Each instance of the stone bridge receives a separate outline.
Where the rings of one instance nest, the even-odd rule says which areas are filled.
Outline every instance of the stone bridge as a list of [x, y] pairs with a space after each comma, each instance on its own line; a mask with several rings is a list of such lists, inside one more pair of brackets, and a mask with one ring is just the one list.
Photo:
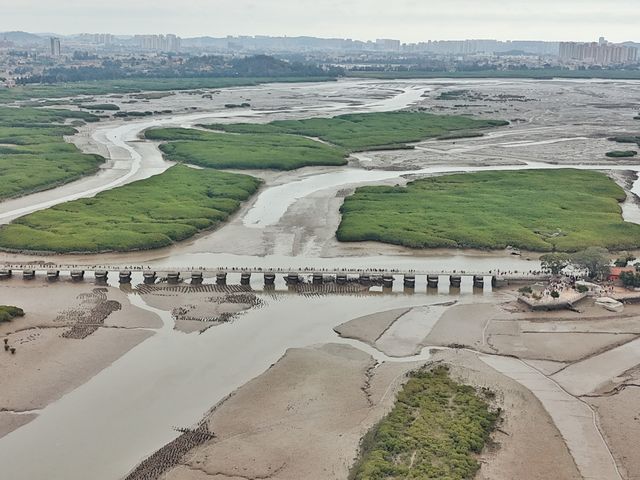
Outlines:
[[370, 268], [319, 269], [309, 268], [298, 269], [280, 268], [261, 268], [223, 267], [219, 268], [203, 267], [169, 267], [98, 265], [58, 265], [47, 263], [39, 264], [13, 265], [6, 264], [0, 267], [0, 280], [20, 276], [27, 281], [41, 275], [51, 282], [57, 280], [63, 275], [74, 281], [83, 281], [87, 275], [91, 275], [96, 282], [106, 283], [110, 275], [116, 275], [120, 283], [131, 283], [133, 273], [142, 274], [143, 283], [152, 284], [161, 279], [170, 284], [177, 284], [187, 280], [194, 284], [202, 284], [205, 277], [215, 278], [216, 284], [225, 285], [229, 274], [239, 276], [240, 285], [249, 285], [253, 276], [262, 276], [265, 286], [275, 285], [276, 277], [281, 275], [288, 286], [303, 283], [321, 284], [334, 281], [337, 285], [355, 282], [365, 285], [381, 285], [388, 288], [392, 287], [395, 281], [402, 281], [405, 287], [414, 288], [417, 277], [424, 277], [428, 288], [437, 288], [440, 281], [447, 281], [452, 288], [460, 287], [463, 277], [471, 277], [474, 287], [482, 289], [487, 281], [494, 287], [500, 287], [515, 281], [526, 281], [547, 280], [550, 276], [543, 272], [494, 271], [476, 272], [452, 270], [446, 271], [389, 270]]

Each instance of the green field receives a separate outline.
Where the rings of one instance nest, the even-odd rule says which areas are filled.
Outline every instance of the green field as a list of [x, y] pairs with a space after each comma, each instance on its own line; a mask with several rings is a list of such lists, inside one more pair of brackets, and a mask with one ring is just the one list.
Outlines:
[[0, 89], [0, 103], [4, 103], [42, 98], [63, 98], [81, 95], [97, 95], [134, 93], [146, 91], [158, 91], [183, 90], [206, 88], [221, 88], [241, 86], [253, 86], [270, 82], [303, 82], [330, 81], [335, 79], [324, 77], [293, 77], [271, 78], [245, 77], [247, 78], [148, 78], [88, 81], [53, 84], [38, 84], [16, 87], [9, 89]]
[[11, 321], [13, 318], [20, 317], [24, 316], [24, 311], [20, 308], [14, 306], [10, 306], [0, 305], [0, 323], [5, 322]]
[[343, 165], [347, 163], [346, 159], [347, 153], [344, 149], [328, 145], [299, 136], [282, 134], [251, 134], [237, 135], [191, 129], [165, 128], [146, 131], [146, 138], [153, 140], [168, 141], [159, 147], [170, 160], [214, 168], [263, 169], [289, 170], [306, 166], [331, 165]]
[[449, 377], [447, 367], [440, 366], [431, 371], [421, 370], [410, 374], [410, 378], [398, 395], [395, 407], [364, 440], [362, 458], [355, 467], [351, 477], [355, 480], [395, 480], [406, 479], [461, 480], [472, 479], [480, 466], [475, 456], [483, 449], [499, 417], [499, 411], [492, 411], [487, 403], [473, 387], [456, 383]]
[[63, 123], [68, 120], [97, 121], [97, 117], [86, 112], [52, 109], [18, 108], [0, 107], [0, 199], [5, 199], [53, 187], [95, 172], [104, 161], [101, 156], [82, 154], [75, 146], [65, 142], [62, 136], [77, 133], [74, 128]]
[[509, 245], [532, 251], [576, 251], [592, 246], [598, 246], [614, 250], [630, 250], [640, 247], [640, 225], [623, 221], [619, 203], [625, 199], [625, 192], [615, 182], [601, 173], [570, 169], [471, 173], [439, 176], [414, 181], [403, 187], [374, 186], [358, 188], [354, 194], [346, 199], [341, 209], [342, 221], [337, 232], [337, 238], [342, 241], [377, 241], [417, 248], [464, 248], [503, 249]]
[[266, 124], [224, 124], [206, 125], [207, 128], [234, 133], [279, 134], [292, 134], [318, 138], [328, 143], [342, 147], [350, 151], [374, 150], [380, 148], [405, 148], [407, 143], [416, 142], [430, 138], [436, 138], [457, 131], [466, 131], [507, 125], [508, 122], [497, 120], [482, 120], [459, 116], [436, 115], [420, 112], [397, 111], [391, 112], [343, 115], [327, 119], [320, 118], [286, 121], [277, 121]]
[[87, 252], [128, 251], [163, 247], [190, 237], [203, 230], [216, 227], [238, 209], [242, 201], [250, 197], [259, 187], [260, 181], [249, 176], [211, 170], [198, 170], [181, 165], [177, 165], [159, 175], [100, 193], [93, 198], [72, 201], [21, 217], [10, 224], [0, 228], [0, 248], [8, 250], [19, 250], [57, 252]]

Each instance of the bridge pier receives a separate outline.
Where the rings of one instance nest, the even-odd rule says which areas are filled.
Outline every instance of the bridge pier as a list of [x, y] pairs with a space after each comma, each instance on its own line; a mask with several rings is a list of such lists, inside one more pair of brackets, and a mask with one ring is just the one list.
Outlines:
[[122, 284], [127, 284], [131, 283], [131, 271], [125, 270], [119, 272], [119, 283]]
[[460, 288], [461, 284], [462, 277], [459, 275], [450, 275], [450, 286], [456, 288]]
[[227, 273], [223, 272], [218, 272], [216, 275], [216, 284], [219, 285], [226, 285], [227, 283]]
[[391, 288], [393, 287], [394, 279], [393, 275], [383, 275], [382, 280], [384, 289], [385, 288]]
[[287, 285], [296, 285], [300, 282], [300, 278], [298, 274], [296, 273], [291, 272], [285, 276], [285, 281]]
[[346, 274], [337, 274], [336, 277], [336, 284], [341, 285], [345, 285], [347, 282], [348, 278]]
[[371, 284], [371, 280], [370, 275], [366, 274], [360, 274], [359, 277], [359, 283], [364, 286], [367, 286]]
[[172, 284], [176, 284], [180, 283], [181, 278], [180, 277], [180, 272], [168, 272], [167, 275], [167, 283]]
[[194, 285], [201, 285], [203, 282], [203, 273], [201, 272], [192, 272], [191, 275], [191, 284]]
[[95, 270], [94, 275], [96, 283], [107, 283], [108, 276], [108, 272], [105, 270]]
[[315, 285], [322, 285], [324, 281], [324, 278], [322, 273], [316, 273], [318, 272], [314, 273], [313, 272], [312, 283]]
[[407, 288], [415, 288], [415, 275], [404, 275], [404, 281], [403, 279], [404, 287]]
[[47, 280], [50, 281], [55, 281], [59, 279], [59, 270], [48, 270], [47, 273]]
[[491, 280], [491, 284], [493, 288], [499, 288], [508, 286], [508, 281], [507, 279], [503, 277], [499, 277], [494, 275]]
[[70, 274], [71, 276], [72, 281], [81, 281], [84, 279], [85, 271], [83, 270], [72, 270]]
[[275, 281], [276, 275], [273, 273], [264, 273], [263, 278], [264, 276], [264, 285], [267, 286], [273, 286], [275, 285]]
[[28, 270], [23, 270], [23, 279], [26, 280], [31, 280], [35, 278], [35, 270], [31, 269], [26, 269]]
[[241, 285], [247, 286], [250, 285], [251, 276], [251, 272], [242, 272], [241, 275], [240, 281]]
[[428, 275], [427, 278], [427, 288], [431, 288], [436, 289], [438, 288], [439, 279], [439, 275]]
[[484, 288], [484, 277], [482, 276], [475, 275], [473, 278], [473, 286], [476, 288], [480, 289]]
[[157, 276], [155, 271], [145, 271], [143, 274], [143, 280], [144, 284], [153, 284], [156, 282]]
[[12, 277], [12, 270], [10, 269], [3, 269], [1, 270], [0, 271], [0, 280], [8, 279]]

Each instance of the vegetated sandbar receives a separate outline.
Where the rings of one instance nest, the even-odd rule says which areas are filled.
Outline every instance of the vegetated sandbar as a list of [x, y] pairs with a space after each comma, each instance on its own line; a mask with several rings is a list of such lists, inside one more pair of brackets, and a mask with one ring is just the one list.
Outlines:
[[358, 188], [352, 196], [347, 197], [341, 209], [342, 220], [337, 232], [340, 241], [378, 241], [416, 248], [469, 248], [502, 249], [509, 245], [532, 251], [575, 251], [591, 246], [599, 246], [614, 250], [639, 248], [640, 244], [640, 225], [622, 221], [620, 204], [626, 196], [622, 188], [602, 173], [571, 169], [490, 172], [447, 175], [417, 180], [404, 187], [375, 186]]
[[76, 179], [82, 176], [94, 173], [105, 160], [100, 155], [83, 154], [73, 145], [65, 142], [63, 136], [76, 134], [76, 130], [63, 122], [72, 119], [94, 122], [99, 118], [86, 112], [54, 109], [18, 108], [0, 107], [0, 200], [50, 188]]
[[146, 91], [160, 91], [183, 90], [206, 88], [222, 88], [259, 85], [264, 83], [277, 82], [295, 83], [300, 82], [312, 82], [335, 81], [334, 77], [243, 77], [237, 78], [211, 77], [203, 78], [141, 78], [106, 80], [84, 81], [53, 84], [38, 84], [16, 87], [9, 89], [0, 90], [0, 103], [42, 98], [63, 98], [84, 95], [96, 95], [136, 93]]
[[[499, 417], [499, 412], [491, 410], [487, 401], [472, 387], [456, 383], [449, 377], [447, 366], [437, 366], [431, 371], [423, 369], [411, 373], [408, 381], [398, 394], [396, 405], [389, 414], [363, 442], [363, 458], [355, 470], [354, 480], [369, 480], [385, 478], [423, 478], [461, 480], [472, 478], [480, 466], [474, 455], [481, 452]], [[483, 392], [488, 396], [492, 392]]]
[[0, 249], [67, 253], [80, 252], [130, 251], [163, 247], [192, 236], [202, 230], [214, 228], [239, 208], [241, 202], [251, 196], [260, 185], [260, 180], [250, 176], [206, 169], [198, 170], [178, 164], [159, 175], [100, 193], [94, 197], [67, 202], [20, 218], [0, 229]]
[[191, 129], [171, 128], [147, 130], [146, 139], [167, 141], [159, 147], [170, 160], [214, 168], [265, 169], [290, 170], [306, 166], [333, 165], [343, 165], [347, 163], [345, 149], [295, 135], [279, 134], [253, 134], [235, 135]]
[[235, 133], [278, 134], [293, 134], [316, 138], [351, 151], [403, 148], [409, 148], [407, 144], [431, 138], [436, 138], [458, 131], [464, 131], [508, 125], [508, 122], [500, 120], [484, 120], [461, 116], [436, 115], [423, 112], [406, 111], [340, 115], [332, 118], [316, 118], [300, 120], [276, 121], [266, 124], [221, 124], [203, 125], [207, 128]]

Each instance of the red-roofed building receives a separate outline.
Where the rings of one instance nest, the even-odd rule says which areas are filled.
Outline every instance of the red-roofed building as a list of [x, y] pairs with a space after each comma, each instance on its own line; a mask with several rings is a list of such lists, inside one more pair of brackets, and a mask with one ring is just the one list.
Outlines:
[[620, 277], [621, 273], [626, 272], [630, 272], [634, 273], [636, 272], [636, 268], [632, 266], [630, 267], [612, 267], [610, 268], [610, 272], [608, 278], [608, 280], [613, 282], [618, 283], [620, 282]]

